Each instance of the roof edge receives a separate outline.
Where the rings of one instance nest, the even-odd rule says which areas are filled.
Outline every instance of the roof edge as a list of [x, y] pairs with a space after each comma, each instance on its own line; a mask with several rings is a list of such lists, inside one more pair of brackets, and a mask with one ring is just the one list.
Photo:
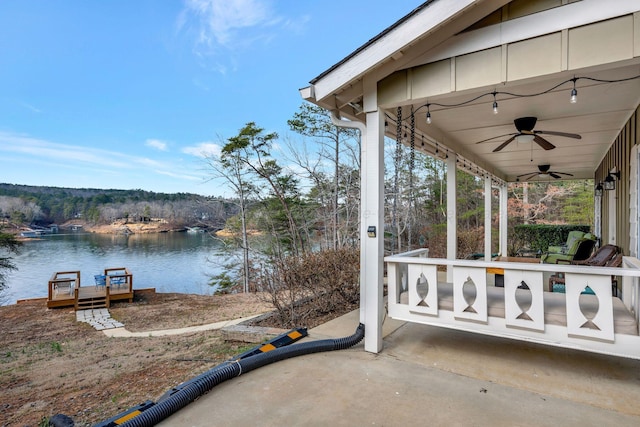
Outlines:
[[417, 7], [413, 10], [390, 26], [385, 29], [380, 33], [369, 40], [350, 54], [337, 63], [332, 66], [310, 81], [311, 86], [333, 71], [351, 59], [388, 34], [396, 28], [427, 7], [432, 3], [436, 2], [438, 0], [427, 0], [421, 5]]

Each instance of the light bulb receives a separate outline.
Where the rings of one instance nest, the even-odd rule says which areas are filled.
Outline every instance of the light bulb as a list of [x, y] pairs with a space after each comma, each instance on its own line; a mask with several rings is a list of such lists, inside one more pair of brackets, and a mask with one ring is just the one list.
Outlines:
[[498, 105], [497, 101], [494, 100], [493, 107], [493, 114], [498, 114]]
[[570, 101], [570, 103], [576, 103], [577, 101], [577, 91], [574, 86], [571, 92]]
[[426, 122], [427, 124], [431, 124], [432, 121], [430, 112], [427, 112], [426, 117]]

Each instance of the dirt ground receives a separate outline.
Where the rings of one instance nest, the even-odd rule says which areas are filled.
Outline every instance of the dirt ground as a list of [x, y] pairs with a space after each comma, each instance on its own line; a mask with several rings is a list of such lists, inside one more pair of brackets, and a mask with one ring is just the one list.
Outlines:
[[[43, 300], [0, 307], [0, 419], [0, 426], [39, 426], [43, 419], [58, 413], [70, 416], [78, 426], [93, 425], [147, 400], [155, 401], [169, 389], [254, 346], [246, 343], [224, 341], [220, 331], [209, 331], [161, 337], [125, 338], [109, 338], [86, 323], [76, 322], [74, 309], [47, 309]], [[268, 312], [272, 309], [261, 297], [251, 294], [205, 296], [151, 293], [138, 295], [134, 303], [120, 303], [112, 305], [109, 313], [131, 331], [169, 329], [204, 324]]]

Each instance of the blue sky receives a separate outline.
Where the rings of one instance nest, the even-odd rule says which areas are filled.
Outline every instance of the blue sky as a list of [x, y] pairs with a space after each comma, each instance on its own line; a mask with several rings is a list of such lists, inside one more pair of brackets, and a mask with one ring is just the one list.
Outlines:
[[204, 150], [215, 153], [221, 144], [251, 120], [269, 132], [278, 132], [281, 138], [301, 139], [288, 130], [287, 123], [302, 102], [298, 89], [417, 6], [419, 2], [394, 3], [365, 0], [352, 1], [248, 0], [56, 0], [1, 0], [0, 11], [0, 183], [86, 188], [140, 189], [159, 192], [189, 192], [207, 195], [223, 195], [218, 183], [206, 181], [207, 172], [200, 156]]

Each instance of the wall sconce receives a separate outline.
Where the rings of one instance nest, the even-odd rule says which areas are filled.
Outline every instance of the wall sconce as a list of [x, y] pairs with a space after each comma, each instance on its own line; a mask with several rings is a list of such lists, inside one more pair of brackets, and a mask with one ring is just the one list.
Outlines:
[[594, 192], [596, 197], [601, 197], [603, 194], [603, 187], [602, 182], [599, 182], [597, 186], [596, 185], [595, 190]]
[[620, 179], [620, 173], [619, 171], [617, 172], [609, 172], [603, 183], [604, 189], [609, 191], [610, 190], [615, 190], [616, 186], [615, 182]]

